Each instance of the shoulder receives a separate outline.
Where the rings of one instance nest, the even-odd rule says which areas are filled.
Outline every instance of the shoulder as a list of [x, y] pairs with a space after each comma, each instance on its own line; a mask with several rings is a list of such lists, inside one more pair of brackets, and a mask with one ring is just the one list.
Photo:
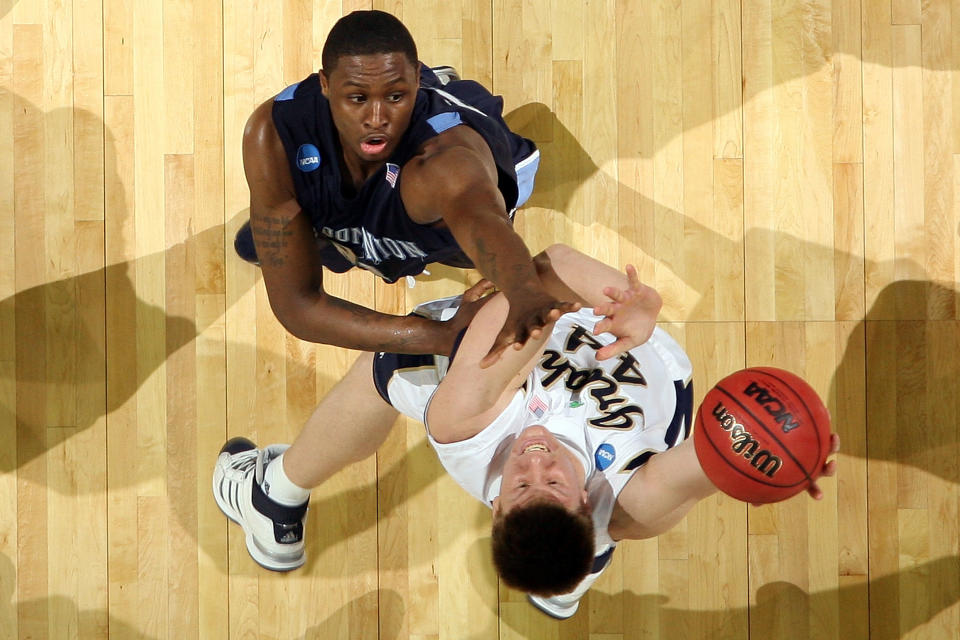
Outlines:
[[245, 156], [251, 151], [261, 154], [266, 154], [273, 156], [279, 153], [282, 157], [283, 151], [283, 146], [274, 123], [272, 115], [274, 100], [273, 97], [260, 104], [249, 117], [244, 128], [243, 141]]
[[458, 210], [458, 199], [463, 197], [499, 200], [497, 168], [489, 147], [483, 138], [475, 131], [466, 126], [456, 126], [426, 141], [417, 152], [404, 166], [404, 176], [401, 186], [404, 203], [410, 215], [419, 222], [431, 222], [444, 217], [447, 212], [444, 207]]
[[244, 130], [242, 147], [244, 168], [253, 201], [268, 204], [289, 199], [293, 192], [293, 183], [283, 144], [278, 134], [272, 118], [272, 97], [257, 107], [248, 119]]
[[406, 163], [407, 180], [411, 177], [426, 180], [434, 179], [440, 176], [445, 177], [444, 184], [458, 184], [455, 178], [459, 176], [466, 180], [473, 179], [496, 180], [496, 169], [491, 151], [482, 136], [468, 126], [462, 125], [447, 130], [426, 141], [412, 158]]

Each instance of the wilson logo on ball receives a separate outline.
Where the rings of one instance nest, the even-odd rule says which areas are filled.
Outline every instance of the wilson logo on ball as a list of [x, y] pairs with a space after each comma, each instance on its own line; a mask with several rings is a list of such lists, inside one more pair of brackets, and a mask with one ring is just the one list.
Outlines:
[[798, 428], [800, 425], [799, 421], [793, 416], [780, 399], [774, 396], [765, 388], [760, 386], [752, 380], [743, 392], [748, 397], [753, 397], [757, 404], [761, 405], [781, 426], [783, 432], [788, 433], [792, 430]]
[[728, 432], [732, 442], [731, 449], [745, 459], [749, 461], [752, 466], [768, 477], [773, 478], [782, 465], [782, 460], [778, 457], [765, 449], [758, 451], [759, 443], [750, 432], [746, 430], [726, 408], [721, 402], [714, 407], [712, 413], [721, 429]]

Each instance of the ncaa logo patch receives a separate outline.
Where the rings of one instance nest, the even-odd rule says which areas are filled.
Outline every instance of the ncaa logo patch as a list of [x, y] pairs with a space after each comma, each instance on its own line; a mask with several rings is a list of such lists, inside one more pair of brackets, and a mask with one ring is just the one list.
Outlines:
[[595, 462], [598, 469], [602, 471], [607, 469], [614, 461], [616, 457], [615, 447], [608, 443], [603, 443], [595, 450]]
[[303, 144], [298, 148], [296, 160], [298, 169], [305, 173], [314, 171], [320, 167], [321, 161], [320, 154], [318, 148], [312, 144]]

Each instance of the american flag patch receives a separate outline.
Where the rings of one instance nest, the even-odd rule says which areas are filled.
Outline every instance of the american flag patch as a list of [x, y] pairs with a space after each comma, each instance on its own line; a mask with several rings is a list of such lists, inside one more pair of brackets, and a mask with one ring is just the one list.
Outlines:
[[540, 398], [535, 396], [528, 405], [528, 410], [532, 413], [538, 418], [542, 417], [548, 408], [548, 407]]
[[395, 188], [396, 183], [399, 173], [400, 168], [398, 165], [391, 163], [386, 163], [386, 181], [390, 184], [391, 188]]

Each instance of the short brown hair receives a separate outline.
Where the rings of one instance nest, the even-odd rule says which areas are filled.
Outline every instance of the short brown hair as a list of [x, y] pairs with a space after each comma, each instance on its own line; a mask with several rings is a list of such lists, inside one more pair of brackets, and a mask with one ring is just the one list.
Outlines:
[[511, 510], [495, 519], [492, 532], [492, 548], [494, 564], [501, 579], [509, 586], [536, 595], [547, 597], [571, 592], [589, 572], [594, 556], [594, 528], [588, 505], [583, 505], [580, 510], [573, 512], [554, 502], [538, 501]]

